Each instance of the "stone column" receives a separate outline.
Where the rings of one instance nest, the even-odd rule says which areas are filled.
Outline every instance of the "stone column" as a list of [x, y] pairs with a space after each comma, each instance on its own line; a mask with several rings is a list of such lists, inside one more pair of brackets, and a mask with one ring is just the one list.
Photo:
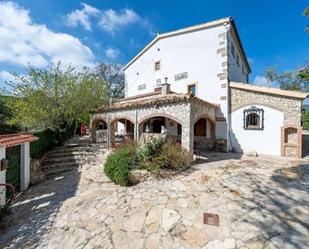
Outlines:
[[[0, 187], [0, 207], [5, 205], [6, 201], [6, 188], [4, 187]], [[6, 182], [6, 170], [2, 170], [4, 171], [0, 171], [0, 182], [1, 184], [5, 184]], [[4, 147], [0, 147], [0, 160], [6, 158], [6, 148]]]
[[193, 153], [193, 134], [192, 130], [194, 130], [190, 127], [183, 127], [182, 130], [181, 143], [183, 148], [187, 149], [189, 152]]
[[21, 170], [20, 175], [20, 190], [22, 191], [26, 191], [24, 190], [28, 189], [30, 182], [30, 144], [29, 142], [21, 145], [20, 166], [21, 166], [20, 169]]
[[115, 129], [114, 124], [116, 123], [111, 123], [107, 126], [109, 127], [108, 132], [108, 148], [111, 149], [113, 144], [115, 143]]
[[193, 153], [193, 149], [194, 135], [193, 123], [191, 120], [191, 107], [189, 104], [182, 113], [184, 114], [182, 117], [183, 122], [182, 125], [182, 130], [181, 141], [182, 147], [186, 149], [190, 152]]
[[134, 141], [137, 142], [138, 142], [139, 136], [139, 130], [138, 115], [138, 110], [136, 110], [135, 113], [135, 117], [134, 132]]

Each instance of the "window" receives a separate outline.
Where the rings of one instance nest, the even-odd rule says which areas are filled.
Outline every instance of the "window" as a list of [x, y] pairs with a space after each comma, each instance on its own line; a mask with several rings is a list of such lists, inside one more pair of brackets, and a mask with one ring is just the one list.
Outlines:
[[188, 88], [188, 93], [192, 95], [196, 95], [196, 86], [194, 83], [193, 85], [189, 85]]
[[186, 72], [183, 73], [175, 75], [175, 81], [182, 80], [183, 79], [187, 79], [188, 77], [188, 73]]
[[235, 48], [233, 43], [231, 43], [231, 52], [234, 58], [235, 58]]
[[157, 87], [161, 86], [161, 79], [157, 79], [156, 81], [156, 85]]
[[138, 90], [142, 90], [146, 89], [146, 84], [142, 84], [138, 86]]
[[244, 129], [249, 130], [263, 130], [264, 128], [264, 110], [262, 109], [260, 109], [254, 106], [251, 107], [251, 108], [244, 110]]
[[161, 65], [160, 61], [156, 61], [155, 64], [155, 71], [159, 71], [161, 66]]
[[236, 60], [238, 67], [240, 65], [239, 62], [239, 56], [237, 52], [236, 55]]

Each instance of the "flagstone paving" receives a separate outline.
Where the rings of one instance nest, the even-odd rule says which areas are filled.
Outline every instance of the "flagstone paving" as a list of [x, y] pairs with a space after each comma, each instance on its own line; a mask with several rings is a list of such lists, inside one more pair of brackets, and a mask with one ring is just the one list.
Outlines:
[[[243, 249], [308, 248], [309, 234], [309, 162], [304, 160], [300, 161], [280, 159], [274, 157], [240, 158], [235, 154], [211, 154], [208, 160], [202, 159], [190, 170], [176, 177], [162, 180], [152, 180], [130, 187], [119, 187], [110, 182], [103, 173], [102, 165], [105, 155], [100, 156], [96, 165], [83, 166], [79, 181], [73, 180], [71, 172], [62, 174], [64, 178], [60, 182], [61, 188], [52, 189], [58, 182], [52, 179], [32, 188], [29, 192], [33, 196], [43, 188], [51, 188], [50, 192], [58, 192], [60, 200], [54, 208], [49, 205], [38, 207], [34, 201], [30, 210], [41, 210], [28, 217], [27, 208], [12, 210], [12, 217], [24, 215], [27, 231], [19, 237], [18, 227], [14, 226], [17, 237], [1, 242], [11, 248], [117, 248], [177, 249], [186, 248], [221, 249], [238, 248]], [[203, 220], [203, 212], [219, 214], [219, 226], [204, 225]], [[37, 215], [41, 218], [40, 214], [46, 215], [45, 222], [36, 223]], [[16, 216], [16, 210], [21, 213]], [[68, 195], [65, 190], [72, 193]]]

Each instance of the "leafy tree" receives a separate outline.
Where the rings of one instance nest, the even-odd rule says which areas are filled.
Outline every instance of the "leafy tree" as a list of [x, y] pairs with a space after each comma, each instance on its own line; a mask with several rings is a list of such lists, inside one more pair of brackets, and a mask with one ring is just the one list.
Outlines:
[[97, 75], [86, 70], [82, 73], [76, 71], [72, 66], [66, 69], [62, 69], [60, 62], [46, 69], [40, 69], [30, 66], [28, 68], [25, 76], [14, 74], [18, 82], [9, 82], [13, 88], [12, 93], [15, 98], [11, 98], [6, 104], [12, 111], [13, 116], [9, 119], [9, 124], [14, 125], [19, 124], [24, 127], [33, 128], [39, 128], [43, 127], [50, 128], [59, 133], [67, 129], [77, 122], [86, 121], [90, 110], [106, 103], [106, 84]]
[[12, 119], [12, 112], [10, 108], [8, 108], [6, 104], [9, 99], [13, 97], [2, 95], [0, 95], [0, 134], [14, 133], [20, 131], [20, 127], [16, 125], [12, 126], [13, 125], [8, 125], [7, 122], [11, 117]]
[[108, 99], [118, 97], [123, 97], [124, 95], [124, 89], [125, 81], [124, 74], [122, 68], [122, 66], [118, 64], [106, 63], [102, 63], [97, 67], [96, 71], [98, 75], [107, 85], [108, 93], [107, 92]]
[[268, 81], [273, 82], [277, 82], [279, 85], [281, 89], [288, 90], [293, 90], [309, 92], [309, 66], [305, 66], [303, 69], [296, 71], [283, 72], [283, 73], [278, 72], [275, 67], [271, 67], [266, 70], [265, 76]]

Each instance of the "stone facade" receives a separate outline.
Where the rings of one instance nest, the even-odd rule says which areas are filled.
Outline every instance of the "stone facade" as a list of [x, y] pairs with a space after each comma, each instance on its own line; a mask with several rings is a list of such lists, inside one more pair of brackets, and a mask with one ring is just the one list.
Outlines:
[[[187, 101], [186, 102], [182, 102], [170, 104], [161, 104], [131, 109], [114, 110], [98, 113], [93, 113], [91, 119], [93, 124], [97, 120], [104, 120], [110, 128], [112, 123], [120, 119], [126, 119], [130, 121], [134, 124], [134, 137], [137, 141], [141, 134], [141, 124], [145, 121], [151, 118], [160, 116], [172, 119], [181, 125], [182, 129], [182, 137], [181, 135], [182, 146], [191, 152], [193, 150], [194, 136], [193, 131], [194, 124], [199, 118], [203, 117], [207, 118], [213, 122], [215, 122], [215, 113], [216, 115], [215, 107], [205, 104]], [[114, 131], [109, 130], [109, 134]], [[91, 127], [92, 131], [95, 127]]]
[[298, 98], [282, 96], [277, 95], [258, 92], [245, 90], [246, 89], [238, 89], [230, 87], [229, 91], [230, 99], [230, 108], [229, 112], [231, 113], [240, 108], [245, 106], [254, 105], [262, 105], [267, 106], [280, 111], [284, 113], [284, 125], [300, 125], [301, 121], [301, 111], [302, 99]]

